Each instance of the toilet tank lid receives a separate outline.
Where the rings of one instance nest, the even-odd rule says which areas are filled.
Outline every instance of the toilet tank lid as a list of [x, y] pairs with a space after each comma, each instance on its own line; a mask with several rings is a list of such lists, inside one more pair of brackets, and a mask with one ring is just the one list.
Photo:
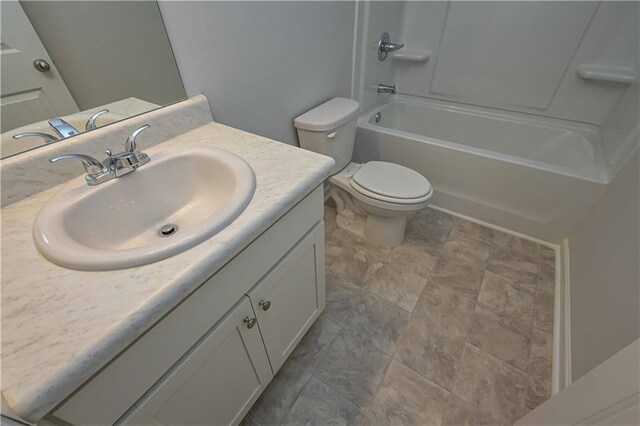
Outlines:
[[294, 124], [296, 128], [312, 131], [325, 131], [335, 129], [357, 116], [359, 109], [359, 103], [354, 100], [346, 98], [336, 97], [306, 112], [295, 119]]

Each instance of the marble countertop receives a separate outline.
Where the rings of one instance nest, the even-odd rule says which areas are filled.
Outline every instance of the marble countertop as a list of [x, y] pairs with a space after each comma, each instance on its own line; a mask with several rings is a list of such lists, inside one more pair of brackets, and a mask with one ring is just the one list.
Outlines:
[[184, 145], [210, 146], [225, 149], [245, 159], [255, 171], [257, 183], [254, 197], [244, 212], [226, 228], [208, 240], [180, 254], [148, 265], [116, 271], [92, 272], [69, 270], [48, 262], [37, 251], [32, 239], [32, 223], [40, 208], [60, 187], [52, 188], [2, 209], [2, 286], [1, 291], [2, 347], [2, 396], [8, 406], [24, 419], [35, 422], [45, 415], [84, 382], [256, 238], [326, 178], [334, 164], [333, 159], [212, 122], [149, 149], [150, 153], [165, 146]]

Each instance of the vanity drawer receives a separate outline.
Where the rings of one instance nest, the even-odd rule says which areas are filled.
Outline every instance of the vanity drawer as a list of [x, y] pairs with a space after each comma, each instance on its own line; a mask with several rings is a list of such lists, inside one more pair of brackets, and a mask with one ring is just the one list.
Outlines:
[[53, 416], [72, 424], [113, 424], [126, 412], [218, 321], [288, 252], [318, 223], [322, 221], [324, 199], [321, 185], [308, 195], [201, 286], [149, 330], [141, 337], [52, 412]]

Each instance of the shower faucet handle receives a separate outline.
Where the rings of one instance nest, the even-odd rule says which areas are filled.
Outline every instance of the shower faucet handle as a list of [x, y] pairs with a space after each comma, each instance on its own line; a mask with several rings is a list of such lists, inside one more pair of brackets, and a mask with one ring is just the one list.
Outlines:
[[379, 61], [384, 61], [386, 58], [388, 53], [396, 51], [404, 47], [404, 43], [395, 43], [391, 41], [389, 34], [386, 32], [382, 34], [382, 35], [379, 41], [377, 50], [378, 56]]

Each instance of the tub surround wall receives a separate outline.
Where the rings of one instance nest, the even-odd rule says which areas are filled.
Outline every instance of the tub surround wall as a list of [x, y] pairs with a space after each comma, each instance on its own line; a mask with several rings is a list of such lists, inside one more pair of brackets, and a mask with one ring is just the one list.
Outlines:
[[[636, 2], [457, 2], [372, 2], [369, 27], [377, 28], [376, 16], [391, 16], [385, 23], [386, 30], [399, 42], [405, 42], [405, 50], [429, 51], [431, 55], [427, 61], [416, 62], [389, 58], [383, 63], [377, 63], [377, 59], [365, 62], [365, 83], [375, 83], [381, 71], [391, 76], [400, 93], [522, 112], [600, 125], [629, 88], [629, 84], [589, 81], [578, 76], [576, 70], [579, 65], [591, 65], [630, 70], [638, 74], [639, 6]], [[362, 103], [368, 108], [372, 106], [365, 95]], [[404, 15], [400, 21], [393, 17], [399, 13]], [[367, 43], [371, 43], [375, 37], [371, 33]]]
[[[59, 403], [219, 269], [324, 180], [335, 163], [329, 158], [218, 124], [208, 123], [169, 139], [163, 146], [189, 145], [218, 147], [237, 154], [249, 163], [256, 175], [256, 191], [248, 207], [236, 220], [212, 238], [178, 255], [147, 265], [123, 270], [103, 272], [88, 272], [69, 270], [48, 262], [38, 254], [32, 240], [31, 229], [36, 213], [58, 188], [38, 182], [40, 189], [49, 189], [2, 209], [2, 246], [12, 248], [2, 251], [2, 359], [3, 367], [2, 394], [12, 409], [28, 421], [37, 421]], [[204, 96], [192, 101], [205, 108], [195, 110], [201, 112], [208, 111]], [[186, 120], [188, 116], [177, 116], [174, 125]], [[283, 157], [287, 159], [287, 167], [281, 167]], [[147, 151], [153, 159], [154, 147]], [[96, 137], [98, 133], [93, 131], [89, 137]], [[32, 158], [22, 158], [28, 163]]]
[[298, 143], [292, 119], [335, 96], [350, 97], [351, 91], [355, 8], [356, 2], [160, 2], [160, 7], [188, 96], [201, 93], [208, 97], [214, 118], [218, 122], [293, 145]]
[[90, 155], [100, 160], [105, 157], [104, 151], [109, 148], [116, 153], [124, 149], [124, 142], [134, 129], [143, 124], [150, 124], [151, 128], [144, 131], [136, 141], [143, 150], [199, 127], [212, 122], [212, 118], [207, 99], [200, 95], [179, 103], [131, 118], [90, 132], [81, 134], [70, 139], [48, 145], [0, 161], [1, 185], [1, 203], [4, 207], [65, 182], [86, 172], [80, 161], [51, 164], [48, 159], [62, 154], [77, 153]]
[[640, 327], [638, 321], [640, 317], [640, 274], [637, 263], [640, 258], [639, 239], [640, 196], [638, 186], [640, 179], [640, 168], [638, 150], [625, 165], [621, 172], [587, 215], [581, 220], [569, 235], [571, 340], [571, 365], [572, 381], [576, 380], [621, 349], [640, 337]]
[[393, 73], [394, 62], [390, 54], [385, 61], [380, 62], [377, 56], [377, 45], [383, 33], [388, 32], [393, 42], [403, 42], [401, 32], [404, 6], [405, 2], [373, 1], [375, 2], [366, 1], [362, 7], [363, 23], [360, 29], [362, 46], [361, 55], [357, 63], [360, 78], [358, 82], [357, 98], [361, 104], [361, 111], [365, 111], [377, 104], [388, 100], [392, 95], [377, 93], [375, 85], [379, 83], [391, 84], [395, 82]]

